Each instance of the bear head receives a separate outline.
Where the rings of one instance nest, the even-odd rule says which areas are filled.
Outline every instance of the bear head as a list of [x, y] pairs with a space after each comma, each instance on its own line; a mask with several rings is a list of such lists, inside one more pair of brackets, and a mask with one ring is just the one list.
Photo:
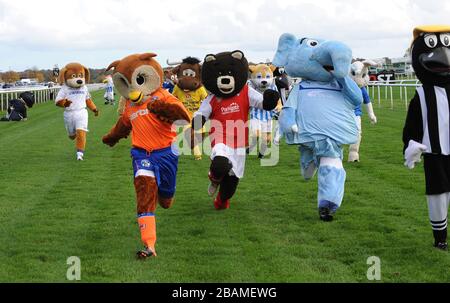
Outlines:
[[248, 76], [248, 63], [242, 51], [237, 50], [230, 52], [224, 52], [216, 54], [210, 54], [205, 57], [202, 69], [202, 74], [203, 84], [208, 91], [221, 98], [228, 98], [237, 95], [243, 88], [246, 84]]

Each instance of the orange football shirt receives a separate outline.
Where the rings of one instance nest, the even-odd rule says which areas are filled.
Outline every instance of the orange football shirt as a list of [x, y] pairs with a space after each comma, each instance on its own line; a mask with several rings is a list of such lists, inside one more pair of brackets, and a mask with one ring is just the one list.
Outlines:
[[161, 121], [156, 115], [150, 112], [147, 108], [148, 103], [157, 98], [166, 102], [181, 102], [167, 91], [161, 88], [160, 88], [144, 101], [139, 104], [135, 104], [128, 100], [127, 100], [122, 117], [124, 124], [131, 127], [131, 139], [133, 147], [145, 149], [150, 152], [159, 149], [169, 147], [176, 137], [176, 132], [171, 123]]

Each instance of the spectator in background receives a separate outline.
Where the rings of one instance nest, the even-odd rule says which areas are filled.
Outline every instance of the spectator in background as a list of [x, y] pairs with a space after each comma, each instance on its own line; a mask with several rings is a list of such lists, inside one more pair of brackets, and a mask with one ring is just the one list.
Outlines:
[[13, 99], [8, 102], [8, 107], [6, 116], [1, 118], [0, 121], [27, 121], [27, 108], [31, 108], [34, 104], [35, 100], [33, 92], [22, 92], [17, 99]]
[[103, 82], [104, 83], [106, 84], [104, 96], [105, 102], [105, 104], [115, 105], [114, 92], [114, 85], [113, 80], [111, 75], [107, 75]]

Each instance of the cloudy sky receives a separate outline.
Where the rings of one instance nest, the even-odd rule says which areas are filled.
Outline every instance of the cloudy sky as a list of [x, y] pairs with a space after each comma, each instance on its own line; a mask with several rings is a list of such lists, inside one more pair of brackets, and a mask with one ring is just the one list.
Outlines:
[[113, 61], [132, 53], [151, 51], [158, 54], [157, 60], [164, 66], [167, 59], [179, 60], [188, 55], [196, 56], [202, 59], [206, 54], [228, 50], [241, 49], [251, 61], [264, 61], [273, 57], [279, 36], [286, 31], [301, 37], [314, 37], [340, 40], [351, 46], [355, 57], [373, 58], [402, 56], [411, 39], [412, 28], [420, 24], [450, 24], [450, 1], [434, 0], [381, 0], [359, 1], [337, 0], [231, 0], [224, 1], [200, 0], [74, 0], [70, 1], [42, 0], [37, 1], [13, 0], [0, 0], [0, 72], [10, 69], [21, 70], [35, 66], [39, 68], [52, 68], [54, 64], [62, 66], [71, 61], [77, 61], [94, 68], [103, 68]]

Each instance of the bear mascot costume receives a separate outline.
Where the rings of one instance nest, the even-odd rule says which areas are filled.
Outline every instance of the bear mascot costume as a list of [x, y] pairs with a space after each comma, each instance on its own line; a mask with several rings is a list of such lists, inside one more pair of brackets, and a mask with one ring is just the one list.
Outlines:
[[205, 57], [202, 69], [202, 78], [205, 88], [211, 93], [202, 103], [199, 109], [194, 115], [190, 134], [191, 147], [201, 140], [201, 136], [197, 136], [196, 131], [202, 128], [207, 120], [211, 121], [210, 139], [212, 148], [209, 178], [211, 182], [208, 188], [208, 195], [213, 196], [219, 191], [214, 201], [214, 205], [217, 210], [227, 209], [238, 185], [239, 179], [243, 177], [245, 164], [246, 152], [248, 145], [248, 118], [250, 107], [272, 110], [276, 107], [279, 96], [278, 92], [269, 89], [265, 91], [263, 95], [247, 85], [248, 69], [248, 61], [240, 50], [230, 52], [224, 52], [216, 54], [210, 54]]
[[417, 88], [415, 95], [410, 103], [404, 127], [403, 134], [405, 165], [410, 169], [414, 168], [416, 162], [420, 162], [423, 154], [426, 186], [426, 194], [428, 205], [429, 215], [434, 237], [434, 247], [444, 250], [448, 250], [447, 237], [447, 220], [450, 197], [450, 117], [449, 113], [450, 95], [450, 26], [422, 26], [414, 28], [411, 50], [412, 65], [418, 79], [422, 82], [422, 86]]
[[349, 76], [352, 57], [351, 49], [342, 43], [337, 41], [305, 38], [297, 39], [293, 34], [283, 34], [280, 38], [273, 64], [277, 66], [283, 66], [290, 77], [301, 77], [302, 81], [294, 86], [280, 115], [280, 126], [288, 144], [299, 145], [299, 150], [301, 154], [301, 172], [306, 180], [311, 179], [318, 168], [318, 206], [320, 219], [324, 221], [331, 221], [336, 211], [340, 207], [343, 198], [346, 175], [342, 162], [343, 156], [343, 145], [356, 143], [358, 136], [358, 130], [355, 118], [354, 110], [362, 101], [361, 90]]
[[165, 210], [172, 205], [176, 186], [176, 178], [178, 163], [178, 153], [172, 145], [177, 133], [172, 129], [172, 125], [175, 121], [184, 120], [189, 123], [190, 115], [181, 102], [162, 87], [163, 77], [163, 70], [159, 64], [154, 58], [157, 54], [151, 53], [131, 55], [110, 64], [107, 70], [113, 69], [113, 79], [116, 89], [125, 100], [124, 111], [113, 128], [102, 139], [104, 143], [112, 147], [121, 139], [127, 137], [131, 132], [131, 140], [132, 146], [131, 153], [137, 204], [137, 219], [140, 229], [144, 249], [137, 251], [137, 257], [143, 259], [156, 255], [155, 245], [156, 241], [156, 225], [155, 212], [158, 202]]

